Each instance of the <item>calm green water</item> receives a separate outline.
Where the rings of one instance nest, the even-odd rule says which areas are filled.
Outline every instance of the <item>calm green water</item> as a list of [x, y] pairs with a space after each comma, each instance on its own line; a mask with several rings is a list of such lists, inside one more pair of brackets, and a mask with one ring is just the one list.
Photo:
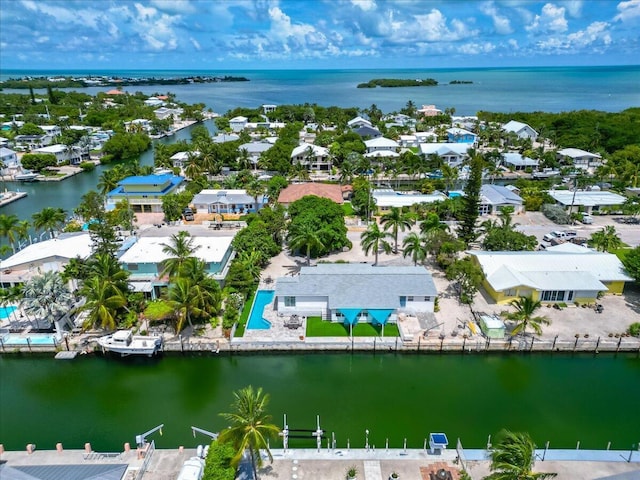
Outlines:
[[[409, 448], [420, 448], [427, 433], [444, 430], [452, 441], [459, 436], [466, 447], [482, 447], [489, 436], [504, 427], [530, 432], [539, 445], [550, 439], [552, 447], [573, 447], [579, 439], [583, 448], [605, 448], [608, 441], [613, 441], [613, 448], [627, 448], [640, 441], [640, 360], [636, 355], [564, 356], [536, 356], [384, 355], [309, 354], [299, 355], [173, 357], [148, 360], [84, 357], [69, 361], [6, 355], [0, 358], [0, 442], [8, 449], [22, 449], [28, 443], [36, 443], [41, 448], [54, 448], [56, 442], [63, 442], [66, 448], [80, 448], [89, 440], [98, 451], [119, 450], [125, 441], [134, 442], [135, 435], [165, 422], [164, 436], [154, 435], [159, 448], [204, 443], [205, 437], [192, 438], [190, 425], [215, 431], [226, 426], [217, 413], [227, 411], [232, 399], [232, 391], [248, 384], [263, 387], [272, 396], [271, 409], [277, 424], [281, 424], [282, 414], [287, 412], [290, 428], [315, 428], [315, 414], [321, 415], [321, 425], [327, 432], [335, 432], [338, 446], [344, 448], [349, 437], [353, 446], [363, 446], [365, 429], [371, 430], [370, 442], [381, 448], [387, 436], [392, 447], [400, 448], [406, 436]], [[307, 440], [296, 440], [291, 446], [311, 446]]]

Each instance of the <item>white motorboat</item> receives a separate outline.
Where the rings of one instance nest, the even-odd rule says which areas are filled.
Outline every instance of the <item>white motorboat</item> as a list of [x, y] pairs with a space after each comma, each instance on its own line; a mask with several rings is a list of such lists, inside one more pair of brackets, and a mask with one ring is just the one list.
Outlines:
[[146, 355], [150, 357], [162, 349], [162, 336], [153, 336], [133, 335], [130, 330], [121, 330], [99, 338], [97, 341], [104, 351], [108, 351], [118, 353], [122, 356], [137, 355]]
[[39, 175], [38, 173], [33, 172], [29, 170], [23, 170], [22, 172], [14, 175], [14, 180], [17, 181], [28, 182], [32, 182], [36, 180]]

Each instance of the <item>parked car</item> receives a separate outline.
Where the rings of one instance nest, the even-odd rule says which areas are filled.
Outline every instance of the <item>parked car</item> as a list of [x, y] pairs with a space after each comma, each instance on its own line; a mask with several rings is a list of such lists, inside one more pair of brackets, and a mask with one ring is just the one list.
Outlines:
[[183, 216], [185, 221], [194, 221], [194, 214], [191, 208], [185, 208], [183, 211]]
[[586, 224], [592, 224], [593, 222], [593, 218], [591, 215], [587, 214], [583, 214], [581, 220], [580, 218], [581, 223]]

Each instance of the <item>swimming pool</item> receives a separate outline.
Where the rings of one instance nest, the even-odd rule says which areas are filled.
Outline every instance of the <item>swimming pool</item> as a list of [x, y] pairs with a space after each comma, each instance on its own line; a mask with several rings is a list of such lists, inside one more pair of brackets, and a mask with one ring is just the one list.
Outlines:
[[30, 344], [35, 346], [40, 345], [57, 345], [57, 340], [55, 334], [42, 334], [32, 333], [25, 336], [17, 334], [9, 334], [2, 338], [2, 341], [5, 346], [25, 346]]
[[246, 327], [247, 329], [264, 330], [271, 328], [271, 323], [262, 317], [265, 306], [273, 301], [275, 291], [271, 290], [258, 290], [256, 293], [250, 315]]
[[11, 313], [15, 311], [18, 308], [15, 306], [2, 306], [4, 307], [0, 307], [0, 319], [5, 319], [9, 317]]

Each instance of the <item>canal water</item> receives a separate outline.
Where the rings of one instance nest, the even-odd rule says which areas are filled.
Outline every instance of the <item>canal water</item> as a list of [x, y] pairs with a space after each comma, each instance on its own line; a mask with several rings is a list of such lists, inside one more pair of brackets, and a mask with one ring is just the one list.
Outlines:
[[[70, 215], [78, 205], [82, 196], [91, 190], [95, 190], [102, 172], [106, 169], [112, 168], [113, 164], [99, 166], [91, 172], [83, 172], [60, 182], [35, 182], [31, 183], [11, 182], [4, 182], [8, 190], [17, 190], [27, 192], [27, 197], [0, 208], [0, 214], [10, 215], [15, 214], [21, 219], [31, 220], [32, 214], [40, 211], [45, 207], [63, 208]], [[177, 132], [172, 136], [163, 138], [155, 141], [169, 144], [184, 140], [190, 141], [191, 131], [194, 126], [190, 126]], [[153, 165], [154, 159], [153, 147], [142, 154], [139, 161], [141, 165]], [[217, 131], [213, 121], [205, 121], [204, 124], [213, 135]]]
[[[165, 356], [159, 359], [88, 356], [69, 361], [14, 355], [0, 356], [0, 442], [8, 449], [23, 449], [27, 443], [36, 443], [39, 448], [53, 448], [58, 441], [68, 448], [82, 448], [87, 441], [98, 451], [119, 451], [124, 442], [134, 442], [135, 436], [164, 422], [163, 436], [154, 435], [158, 447], [194, 446], [206, 442], [206, 437], [192, 438], [191, 425], [216, 432], [227, 425], [218, 413], [229, 411], [233, 391], [247, 385], [260, 386], [271, 395], [270, 411], [279, 426], [283, 413], [287, 413], [290, 429], [315, 429], [316, 415], [320, 415], [322, 429], [335, 434], [338, 447], [363, 447], [367, 428], [371, 444], [382, 449], [387, 437], [392, 448], [401, 448], [406, 436], [408, 448], [422, 448], [423, 440], [430, 432], [445, 432], [452, 443], [459, 436], [466, 447], [483, 448], [489, 436], [504, 428], [530, 432], [539, 446], [548, 440], [554, 448], [574, 448], [579, 440], [582, 448], [605, 448], [610, 440], [614, 449], [627, 449], [640, 441], [640, 360], [636, 354], [612, 355], [501, 355], [281, 354], [252, 356]], [[291, 447], [313, 446], [313, 440], [293, 439]]]

